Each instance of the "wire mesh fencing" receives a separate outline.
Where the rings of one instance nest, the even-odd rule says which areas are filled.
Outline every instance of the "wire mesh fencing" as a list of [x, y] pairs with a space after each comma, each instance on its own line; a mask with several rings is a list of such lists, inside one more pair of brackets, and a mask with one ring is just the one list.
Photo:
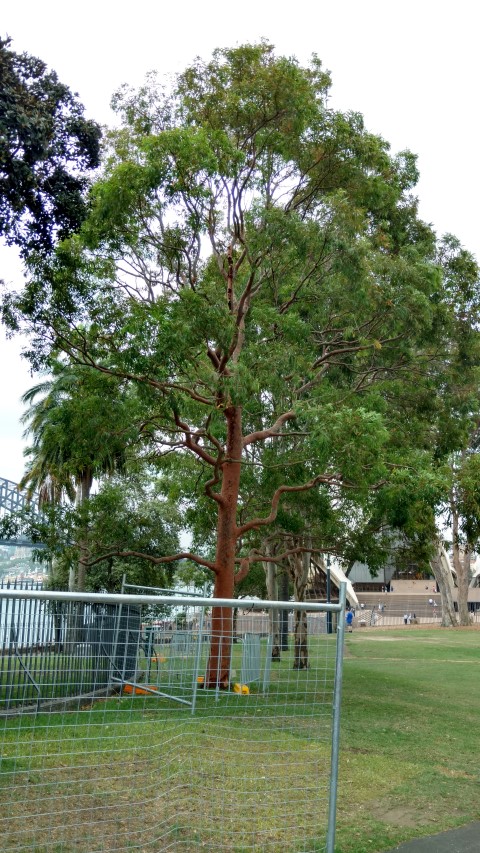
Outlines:
[[[43, 853], [93, 853], [97, 851], [165, 851], [205, 849], [219, 851], [282, 851], [286, 853], [333, 852], [334, 842], [343, 634], [344, 588], [338, 605], [259, 602], [215, 602], [223, 615], [220, 634], [212, 599], [174, 596], [73, 594], [7, 590], [0, 592], [0, 722], [2, 733], [0, 780], [3, 809], [0, 824], [3, 850]], [[302, 629], [302, 667], [295, 647], [300, 637], [285, 636], [280, 656], [272, 658], [271, 614], [283, 610], [309, 616], [295, 619], [295, 624], [307, 624], [307, 633]], [[308, 632], [308, 624], [318, 626], [327, 610], [339, 619], [337, 633]]]

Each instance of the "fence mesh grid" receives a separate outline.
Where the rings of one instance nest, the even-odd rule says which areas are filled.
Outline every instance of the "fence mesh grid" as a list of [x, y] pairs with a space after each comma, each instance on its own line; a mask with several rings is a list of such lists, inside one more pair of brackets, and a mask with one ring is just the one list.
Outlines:
[[228, 683], [209, 687], [207, 672], [212, 648], [211, 611], [198, 601], [134, 596], [89, 596], [89, 600], [60, 601], [41, 593], [0, 592], [0, 724], [3, 738], [0, 780], [3, 806], [0, 827], [4, 850], [42, 853], [141, 850], [283, 851], [290, 853], [326, 850], [331, 764], [335, 675], [338, 670], [336, 634], [326, 634], [326, 615], [317, 604], [308, 615], [308, 666], [296, 670], [292, 635], [280, 661], [273, 661], [269, 613], [238, 611], [227, 646], [230, 650]]

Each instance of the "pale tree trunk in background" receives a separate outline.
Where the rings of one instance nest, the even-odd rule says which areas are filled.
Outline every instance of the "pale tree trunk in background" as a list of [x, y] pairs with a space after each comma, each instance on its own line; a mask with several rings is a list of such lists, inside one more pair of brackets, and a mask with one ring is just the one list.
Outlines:
[[441, 594], [442, 608], [442, 627], [452, 627], [458, 624], [457, 617], [454, 606], [453, 595], [453, 582], [447, 556], [443, 547], [439, 541], [437, 547], [437, 551], [434, 557], [431, 561], [431, 567]]
[[[294, 669], [304, 669], [308, 668], [308, 643], [307, 616], [306, 612], [296, 610], [294, 618]], [[310, 563], [310, 553], [306, 553], [293, 555], [290, 559], [290, 564], [293, 577], [294, 591], [295, 601], [300, 602], [305, 601], [305, 595], [307, 586]]]
[[471, 552], [468, 547], [461, 549], [454, 545], [453, 548], [453, 561], [457, 576], [458, 600], [458, 621], [461, 626], [467, 626], [471, 624], [471, 617], [468, 608], [468, 591], [470, 580], [470, 564]]
[[68, 591], [70, 592], [74, 592], [76, 588], [76, 577], [75, 566], [71, 565], [70, 566], [69, 570], [68, 583]]
[[471, 552], [469, 548], [460, 548], [457, 542], [453, 542], [453, 567], [457, 574], [458, 613], [458, 621], [459, 625], [470, 625], [472, 620], [468, 611], [468, 589], [470, 582], [470, 560]]
[[462, 547], [459, 543], [459, 521], [457, 509], [453, 493], [452, 494], [451, 504], [452, 522], [452, 536], [453, 544], [452, 548], [453, 556], [453, 567], [456, 573], [458, 594], [458, 621], [461, 626], [467, 626], [471, 624], [471, 620], [468, 608], [468, 591], [470, 580], [470, 565], [471, 551], [468, 546]]
[[[272, 661], [280, 661], [281, 658], [280, 615], [278, 610], [269, 610], [270, 633], [272, 640]], [[278, 594], [277, 569], [276, 564], [269, 561], [266, 565], [266, 575], [267, 599], [273, 601], [278, 600]], [[270, 555], [270, 546], [266, 546], [266, 553]]]
[[[283, 566], [280, 566], [277, 571], [277, 583], [279, 600], [285, 602], [289, 601], [289, 573], [287, 567]], [[281, 651], [288, 651], [289, 646], [288, 609], [282, 609], [279, 614], [280, 639]]]
[[[71, 566], [69, 573], [69, 591], [76, 591], [81, 592], [85, 591], [86, 581], [86, 567], [82, 560], [88, 557], [88, 539], [86, 533], [81, 534], [78, 541], [79, 557], [76, 570]], [[72, 609], [67, 620], [67, 633], [72, 649], [79, 643], [84, 641], [84, 604], [73, 602], [69, 605]], [[93, 475], [88, 469], [78, 478], [76, 492], [76, 507], [79, 508], [89, 499], [93, 482]]]
[[[88, 541], [86, 535], [82, 535], [78, 543], [79, 549], [79, 559], [77, 567], [77, 571], [76, 582], [74, 582], [74, 591], [85, 591], [86, 577], [86, 571], [85, 564], [81, 561], [88, 556]], [[77, 508], [81, 507], [89, 499], [93, 482], [93, 476], [90, 470], [86, 470], [79, 479], [77, 484], [76, 501]]]

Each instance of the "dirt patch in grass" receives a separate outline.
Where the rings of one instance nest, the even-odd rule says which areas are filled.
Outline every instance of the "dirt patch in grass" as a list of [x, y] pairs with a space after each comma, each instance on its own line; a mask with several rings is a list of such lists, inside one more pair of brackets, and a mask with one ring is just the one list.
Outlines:
[[371, 816], [376, 819], [388, 825], [405, 828], [415, 828], [427, 825], [432, 821], [431, 813], [426, 813], [416, 808], [409, 806], [394, 806], [386, 804], [375, 804], [371, 809]]
[[436, 769], [440, 775], [453, 779], [466, 779], [475, 780], [479, 777], [473, 774], [470, 774], [462, 770], [457, 770], [449, 768], [436, 766]]

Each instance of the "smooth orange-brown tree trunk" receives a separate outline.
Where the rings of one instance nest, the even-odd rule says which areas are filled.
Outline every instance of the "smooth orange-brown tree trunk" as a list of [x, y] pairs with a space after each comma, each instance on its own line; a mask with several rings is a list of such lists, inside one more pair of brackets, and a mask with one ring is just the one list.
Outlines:
[[[227, 429], [226, 456], [222, 466], [222, 482], [217, 520], [217, 541], [215, 567], [214, 598], [233, 598], [234, 592], [236, 545], [237, 539], [237, 513], [241, 467], [242, 441], [242, 408], [237, 406], [230, 406], [225, 409]], [[214, 606], [212, 610], [212, 639], [206, 677], [206, 686], [229, 688], [233, 619], [232, 609], [228, 607]]]

